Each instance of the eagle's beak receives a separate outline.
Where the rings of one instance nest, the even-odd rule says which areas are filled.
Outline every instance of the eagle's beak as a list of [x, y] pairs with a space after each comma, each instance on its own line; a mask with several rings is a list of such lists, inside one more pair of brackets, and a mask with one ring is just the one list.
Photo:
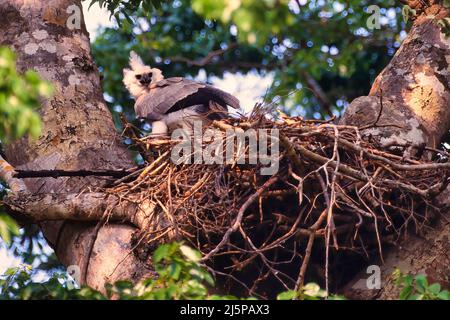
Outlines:
[[151, 83], [152, 79], [152, 73], [146, 73], [148, 74], [143, 74], [141, 78], [140, 77], [139, 81], [142, 85], [147, 86]]

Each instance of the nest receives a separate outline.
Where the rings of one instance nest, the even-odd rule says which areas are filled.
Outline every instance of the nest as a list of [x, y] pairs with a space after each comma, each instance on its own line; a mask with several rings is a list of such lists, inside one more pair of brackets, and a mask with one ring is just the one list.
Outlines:
[[[203, 253], [203, 261], [220, 281], [221, 286], [232, 292], [267, 298], [282, 290], [301, 288], [305, 282], [314, 281], [333, 291], [351, 277], [362, 262], [374, 258], [382, 259], [385, 245], [394, 243], [409, 232], [419, 233], [430, 224], [440, 211], [434, 199], [449, 183], [449, 164], [421, 160], [404, 154], [412, 153], [409, 146], [394, 146], [388, 152], [368, 137], [362, 137], [357, 127], [337, 125], [332, 122], [305, 120], [299, 117], [270, 120], [264, 115], [268, 112], [259, 107], [250, 116], [213, 122], [211, 127], [225, 134], [226, 130], [239, 128], [243, 130], [255, 129], [256, 135], [261, 135], [258, 129], [279, 130], [279, 170], [271, 176], [261, 175], [262, 164], [239, 164], [235, 162], [223, 164], [176, 164], [171, 159], [171, 152], [178, 142], [168, 138], [138, 137], [128, 123], [124, 132], [146, 160], [146, 167], [121, 180], [107, 191], [120, 197], [121, 201], [151, 204], [154, 209], [147, 225], [136, 237], [136, 253], [142, 258], [148, 258], [155, 246], [165, 242], [182, 239]], [[425, 158], [449, 156], [443, 151], [423, 148], [414, 152]], [[244, 157], [248, 161], [249, 151], [246, 147]], [[203, 141], [203, 148], [212, 143]]]

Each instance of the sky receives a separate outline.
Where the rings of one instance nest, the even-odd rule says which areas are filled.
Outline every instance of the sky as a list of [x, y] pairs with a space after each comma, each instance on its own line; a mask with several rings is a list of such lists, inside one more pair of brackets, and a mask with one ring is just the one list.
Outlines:
[[[225, 73], [223, 78], [219, 78], [215, 77], [210, 79], [215, 86], [236, 96], [240, 101], [241, 105], [246, 112], [250, 111], [256, 103], [261, 101], [261, 97], [263, 97], [272, 82], [272, 76], [261, 77], [255, 72], [246, 74], [239, 74]], [[108, 11], [99, 7], [97, 3], [88, 10], [88, 5], [84, 2], [83, 10], [85, 19], [86, 27], [90, 35], [91, 41], [95, 38], [99, 27], [110, 27], [115, 24], [110, 20]], [[16, 258], [7, 250], [5, 245], [0, 238], [0, 275], [4, 274], [7, 268], [20, 266], [21, 260]], [[206, 78], [206, 74], [200, 73], [196, 79], [200, 82]]]

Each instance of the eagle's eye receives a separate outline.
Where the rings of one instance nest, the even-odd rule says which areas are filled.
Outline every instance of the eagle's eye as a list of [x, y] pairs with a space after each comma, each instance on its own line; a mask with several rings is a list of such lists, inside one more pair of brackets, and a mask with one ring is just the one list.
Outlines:
[[137, 75], [135, 76], [137, 80], [140, 80], [142, 77], [142, 75]]

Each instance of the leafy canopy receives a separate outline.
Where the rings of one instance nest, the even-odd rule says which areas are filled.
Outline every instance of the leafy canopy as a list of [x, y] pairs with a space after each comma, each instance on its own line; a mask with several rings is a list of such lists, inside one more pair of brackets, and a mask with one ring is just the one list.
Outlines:
[[[107, 9], [118, 23], [116, 27], [103, 29], [92, 45], [93, 55], [103, 74], [103, 84], [107, 99], [115, 117], [123, 111], [133, 119], [132, 102], [122, 83], [122, 69], [127, 65], [129, 50], [135, 50], [151, 65], [162, 69], [166, 76], [181, 76], [194, 77], [203, 72], [209, 80], [214, 76], [222, 77], [226, 72], [239, 73], [255, 72], [260, 75], [273, 77], [273, 84], [265, 100], [279, 99], [288, 114], [319, 118], [327, 116], [323, 102], [318, 100], [312, 86], [315, 82], [324, 92], [334, 113], [338, 113], [354, 98], [367, 93], [374, 78], [389, 61], [399, 46], [408, 22], [402, 20], [401, 8], [395, 0], [348, 0], [344, 1], [302, 0], [84, 0], [84, 5], [96, 3]], [[50, 86], [39, 79], [36, 73], [30, 71], [22, 75], [17, 73], [12, 52], [8, 49], [0, 49], [0, 138], [4, 143], [28, 134], [38, 136], [41, 126], [36, 111], [40, 96], [49, 96]], [[136, 287], [127, 282], [113, 285], [109, 289], [125, 298], [180, 298], [185, 297], [212, 298], [206, 291], [212, 280], [197, 263], [183, 254], [180, 245], [167, 245], [158, 251], [159, 259], [160, 284], [150, 279]], [[64, 289], [64, 276], [59, 274], [42, 285], [33, 282], [32, 270], [24, 268], [9, 271], [1, 293], [8, 298], [107, 298], [87, 288], [72, 290]], [[15, 234], [14, 253], [24, 258], [26, 263], [32, 264], [36, 259], [36, 252], [40, 252], [40, 268], [51, 269], [58, 265], [54, 256], [42, 251], [42, 236], [38, 235], [37, 228], [24, 230], [18, 238], [17, 225], [4, 215], [0, 215], [0, 235], [10, 244]], [[306, 298], [310, 295], [320, 297], [324, 294], [316, 285], [308, 285], [300, 292], [287, 292], [280, 295], [279, 299]], [[371, 15], [367, 8], [377, 4], [380, 8], [381, 29], [369, 30], [367, 20]]]

